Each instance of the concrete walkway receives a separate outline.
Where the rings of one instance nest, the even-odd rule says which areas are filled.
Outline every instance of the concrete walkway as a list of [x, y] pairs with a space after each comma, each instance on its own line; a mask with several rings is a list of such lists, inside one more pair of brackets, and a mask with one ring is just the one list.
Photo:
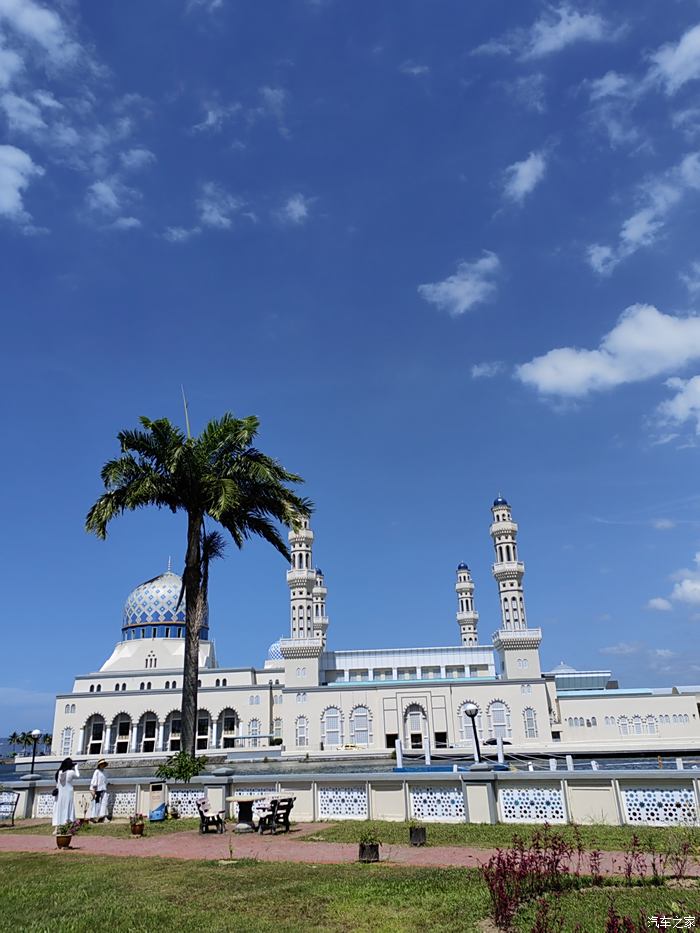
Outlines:
[[[358, 844], [304, 841], [301, 837], [319, 830], [322, 825], [306, 824], [294, 828], [289, 834], [269, 835], [247, 834], [201, 835], [196, 831], [130, 837], [126, 825], [123, 836], [101, 836], [87, 832], [74, 837], [69, 850], [59, 850], [52, 836], [24, 834], [14, 831], [0, 833], [0, 852], [37, 852], [65, 857], [80, 855], [95, 855], [212, 860], [229, 859], [229, 839], [233, 845], [233, 858], [250, 858], [273, 862], [292, 862], [318, 864], [339, 864], [356, 862], [358, 854]], [[385, 845], [379, 850], [382, 863], [415, 867], [446, 867], [475, 868], [486, 862], [497, 850], [455, 846], [417, 847], [394, 845]], [[624, 871], [624, 852], [602, 852], [600, 870], [603, 875], [622, 875]], [[700, 877], [700, 863], [688, 864], [687, 876]], [[588, 863], [585, 855], [581, 867], [582, 873], [588, 873]], [[652, 874], [647, 858], [647, 873]]]

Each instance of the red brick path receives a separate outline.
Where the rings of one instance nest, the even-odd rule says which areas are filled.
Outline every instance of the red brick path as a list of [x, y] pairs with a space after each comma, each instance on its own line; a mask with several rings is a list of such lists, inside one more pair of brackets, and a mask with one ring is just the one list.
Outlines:
[[[99, 836], [86, 833], [75, 837], [69, 850], [58, 850], [53, 836], [23, 834], [18, 830], [0, 832], [0, 852], [38, 852], [66, 857], [89, 855], [152, 857], [213, 860], [229, 858], [229, 839], [233, 840], [233, 858], [253, 858], [265, 861], [296, 862], [323, 864], [351, 863], [357, 860], [358, 847], [355, 843], [305, 842], [299, 837], [327, 827], [327, 824], [305, 824], [296, 827], [289, 834], [269, 835], [248, 834], [202, 835], [195, 831], [134, 837], [128, 836], [128, 827], [124, 826], [124, 836]], [[477, 867], [487, 861], [496, 850], [465, 847], [415, 847], [385, 844], [380, 851], [381, 861], [389, 864], [422, 867]], [[623, 874], [624, 854], [620, 852], [602, 852], [601, 857], [601, 874], [619, 875]], [[688, 866], [687, 874], [700, 878], [700, 862]], [[587, 862], [584, 858], [581, 871], [587, 871]]]

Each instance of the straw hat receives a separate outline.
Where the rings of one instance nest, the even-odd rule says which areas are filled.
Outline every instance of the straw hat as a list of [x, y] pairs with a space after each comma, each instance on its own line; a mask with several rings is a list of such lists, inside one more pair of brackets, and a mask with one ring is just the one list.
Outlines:
[[108, 762], [105, 758], [100, 758], [97, 762], [96, 767], [98, 767], [98, 768], [103, 765], [107, 766]]

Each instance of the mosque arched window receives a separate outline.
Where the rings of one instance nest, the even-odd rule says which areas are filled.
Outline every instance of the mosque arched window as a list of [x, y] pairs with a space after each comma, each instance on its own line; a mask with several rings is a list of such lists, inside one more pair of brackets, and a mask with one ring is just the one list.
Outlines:
[[75, 714], [76, 710], [76, 706], [75, 704], [71, 704], [70, 712], [71, 714]]
[[215, 682], [215, 686], [218, 687], [220, 687], [220, 679], [217, 678]]
[[164, 749], [172, 752], [176, 752], [180, 751], [181, 741], [181, 715], [179, 711], [173, 711], [166, 717], [164, 731]]
[[69, 714], [70, 712], [70, 704], [66, 704], [64, 710], [64, 714]]
[[309, 738], [308, 719], [304, 716], [298, 716], [295, 721], [295, 743], [297, 747], [307, 747], [309, 743]]
[[91, 684], [89, 688], [89, 692], [94, 692], [94, 684]]
[[256, 718], [250, 719], [248, 732], [250, 737], [249, 742], [250, 747], [257, 748], [259, 743], [260, 727], [260, 720]]
[[280, 741], [282, 740], [283, 728], [283, 722], [281, 718], [275, 718], [273, 724], [273, 738]]
[[119, 692], [120, 690], [120, 684], [118, 683], [116, 683], [114, 689], [115, 691]]
[[335, 707], [329, 707], [323, 713], [321, 719], [321, 740], [324, 746], [341, 746], [343, 742], [342, 715], [339, 709]]
[[224, 678], [222, 680], [222, 686], [225, 687], [227, 686], [227, 680], [228, 679]]
[[353, 709], [350, 716], [350, 742], [355, 745], [368, 746], [372, 743], [371, 717], [369, 709], [364, 706], [358, 706]]
[[620, 734], [625, 736], [629, 734], [629, 726], [628, 719], [624, 716], [619, 718], [618, 723]]
[[235, 748], [236, 738], [240, 732], [240, 721], [235, 711], [231, 707], [223, 710], [218, 719], [218, 730], [220, 737], [219, 743], [221, 748]]
[[165, 684], [165, 689], [170, 689], [170, 681], [166, 681]]
[[96, 692], [101, 692], [101, 684], [98, 684], [96, 687]]
[[150, 690], [152, 685], [151, 686], [151, 682], [147, 682], [146, 687], [147, 690]]
[[177, 689], [177, 683], [178, 682], [174, 681], [172, 683], [172, 689]]
[[137, 748], [143, 753], [150, 753], [156, 751], [158, 724], [157, 716], [154, 713], [148, 712], [142, 715], [137, 726]]
[[131, 717], [125, 713], [120, 713], [113, 719], [109, 732], [108, 752], [116, 754], [127, 754], [130, 750], [131, 729], [132, 725]]
[[103, 745], [105, 738], [105, 722], [103, 717], [98, 714], [93, 714], [87, 721], [84, 730], [84, 745], [82, 750], [82, 754], [93, 755], [100, 755], [103, 751]]
[[526, 738], [537, 738], [538, 734], [536, 716], [536, 711], [531, 708], [526, 708], [523, 712], [525, 735]]
[[646, 717], [645, 726], [646, 724], [646, 730], [648, 734], [654, 734], [658, 733], [656, 720], [654, 716], [650, 715]]
[[508, 708], [504, 702], [499, 700], [495, 700], [488, 706], [488, 713], [489, 729], [491, 737], [496, 738], [509, 738], [511, 733], [510, 718], [510, 713]]
[[423, 747], [424, 734], [427, 732], [427, 724], [424, 710], [417, 704], [410, 704], [406, 709], [404, 716], [404, 738], [406, 747], [413, 749], [419, 749]]
[[141, 682], [140, 685], [139, 689], [142, 690], [146, 689], [145, 688], [145, 682]]
[[209, 712], [205, 710], [198, 711], [197, 726], [196, 747], [198, 750], [207, 749], [209, 745], [209, 739], [211, 722], [211, 718]]
[[60, 743], [61, 754], [64, 758], [70, 756], [72, 752], [73, 736], [74, 732], [71, 726], [63, 728], [61, 735], [61, 745]]

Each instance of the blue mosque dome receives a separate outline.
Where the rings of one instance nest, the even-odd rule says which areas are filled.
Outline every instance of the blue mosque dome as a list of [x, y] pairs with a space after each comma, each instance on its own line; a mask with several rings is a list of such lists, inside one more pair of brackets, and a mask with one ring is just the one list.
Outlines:
[[281, 639], [276, 640], [278, 641], [273, 642], [270, 646], [268, 650], [268, 660], [275, 661], [282, 661], [283, 659], [280, 643]]
[[499, 495], [494, 501], [493, 505], [495, 506], [493, 507], [503, 506], [507, 506], [508, 504], [507, 500], [501, 496]]
[[460, 570], [469, 570], [468, 564], [464, 562], [460, 562], [458, 565], [457, 569]]
[[[177, 574], [170, 570], [137, 586], [128, 597], [124, 606], [122, 630], [125, 638], [154, 637], [184, 637], [184, 628], [186, 620], [186, 600], [184, 596], [179, 604], [182, 587], [182, 578]], [[200, 633], [200, 638], [206, 640], [208, 636], [208, 609]]]

